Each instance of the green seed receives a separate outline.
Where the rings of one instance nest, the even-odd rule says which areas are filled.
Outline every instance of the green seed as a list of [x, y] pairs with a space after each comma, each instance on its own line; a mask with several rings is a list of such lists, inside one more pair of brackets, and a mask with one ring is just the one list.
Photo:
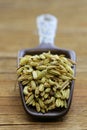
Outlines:
[[44, 113], [45, 113], [45, 109], [41, 109], [41, 112]]
[[35, 95], [39, 95], [39, 88], [37, 86], [35, 90]]
[[26, 104], [30, 104], [30, 102], [34, 99], [34, 95], [33, 94], [27, 99]]
[[43, 77], [42, 76], [41, 83], [45, 83], [46, 79], [47, 78]]
[[24, 95], [28, 95], [29, 91], [28, 93], [28, 86], [25, 86], [23, 90]]
[[32, 73], [34, 79], [37, 79], [37, 73], [38, 72], [34, 71]]
[[56, 106], [54, 102], [53, 104], [48, 107], [48, 110], [51, 110], [56, 108]]
[[24, 65], [28, 63], [29, 60], [27, 56], [23, 57], [20, 59], [20, 65]]
[[35, 90], [36, 88], [36, 84], [34, 80], [31, 81], [32, 90]]
[[69, 85], [70, 81], [68, 80], [67, 80], [64, 82], [63, 83], [61, 86], [62, 90], [64, 89]]
[[44, 95], [44, 99], [47, 99], [49, 95], [48, 93]]
[[41, 84], [39, 86], [39, 91], [42, 92], [44, 91], [44, 86], [45, 85]]
[[63, 107], [63, 100], [59, 99], [56, 99], [56, 107]]
[[55, 93], [55, 97], [57, 98], [61, 98], [62, 96], [60, 91], [58, 89]]
[[44, 108], [44, 103], [40, 98], [39, 100], [39, 104], [41, 108]]
[[51, 88], [46, 88], [45, 91], [47, 93], [49, 93], [51, 90]]
[[47, 69], [46, 68], [46, 66], [44, 65], [40, 65], [42, 66], [37, 66], [36, 69], [41, 70]]
[[40, 112], [40, 107], [39, 103], [36, 102], [35, 106], [36, 104], [36, 108], [37, 112]]
[[69, 89], [61, 90], [62, 95], [64, 99], [68, 99], [70, 94], [70, 89], [68, 88]]
[[53, 70], [48, 70], [48, 72], [52, 74], [57, 76], [60, 75], [61, 75], [60, 72], [57, 71], [52, 69]]
[[22, 68], [18, 68], [17, 71], [17, 75], [20, 76], [24, 68], [25, 67], [20, 67]]

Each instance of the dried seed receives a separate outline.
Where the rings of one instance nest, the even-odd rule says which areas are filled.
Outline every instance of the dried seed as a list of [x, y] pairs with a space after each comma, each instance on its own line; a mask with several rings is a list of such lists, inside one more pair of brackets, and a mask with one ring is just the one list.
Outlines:
[[50, 87], [50, 85], [47, 81], [46, 83], [45, 81], [44, 86], [46, 88]]
[[29, 86], [28, 89], [29, 92], [33, 92], [31, 91], [33, 90], [31, 86]]
[[23, 75], [22, 74], [19, 78], [18, 76], [18, 81], [20, 82], [24, 80], [25, 79]]
[[65, 99], [64, 101], [64, 106], [66, 109], [68, 105]]
[[57, 66], [49, 65], [51, 66], [47, 66], [47, 69], [55, 69], [56, 67]]
[[30, 62], [30, 65], [33, 67], [35, 67], [39, 64], [36, 62]]
[[62, 76], [58, 77], [64, 80], [71, 80], [71, 77], [69, 77], [65, 75], [60, 75]]
[[60, 84], [56, 82], [55, 81], [56, 89], [61, 89], [61, 84]]
[[34, 101], [34, 99], [32, 99], [28, 105], [32, 105]]
[[54, 93], [55, 92], [57, 91], [57, 87], [55, 85], [53, 88]]
[[66, 73], [67, 72], [65, 67], [62, 65], [60, 63], [58, 67], [57, 65], [58, 70], [61, 72], [65, 72]]
[[47, 53], [43, 53], [44, 56], [49, 59], [50, 57], [51, 59], [51, 55], [50, 51]]
[[56, 98], [52, 97], [51, 98], [44, 101], [45, 104], [49, 104], [55, 101], [55, 99]]
[[64, 105], [63, 100], [59, 99], [56, 99], [56, 107], [63, 107]]
[[45, 89], [45, 92], [48, 93], [51, 91], [51, 87], [50, 89], [49, 87]]
[[71, 81], [67, 80], [64, 82], [63, 83], [61, 86], [62, 89], [60, 90], [64, 90], [69, 84], [70, 82]]
[[35, 104], [37, 112], [40, 112], [40, 107], [39, 103], [36, 102]]
[[17, 75], [20, 76], [24, 68], [25, 67], [20, 67], [22, 68], [18, 68], [17, 71]]
[[21, 66], [27, 64], [29, 60], [28, 57], [29, 56], [24, 56], [26, 57], [22, 57], [20, 60], [20, 64]]
[[32, 105], [33, 106], [35, 106], [36, 102], [35, 104], [35, 100], [33, 100]]
[[51, 110], [56, 108], [56, 106], [54, 102], [53, 104], [48, 107], [48, 110]]
[[61, 60], [63, 60], [66, 64], [68, 62], [67, 57], [66, 59], [63, 55], [61, 58]]
[[28, 95], [25, 95], [24, 99], [25, 97], [25, 101], [27, 101], [28, 97]]
[[26, 85], [30, 82], [28, 80], [24, 80], [23, 82], [22, 80], [22, 85]]
[[56, 98], [61, 98], [62, 96], [60, 91], [58, 90], [57, 90], [54, 95], [55, 95]]
[[25, 100], [26, 102], [29, 97], [30, 96], [32, 95], [32, 92], [28, 92], [28, 95], [25, 95]]
[[43, 62], [44, 65], [46, 65], [51, 61], [49, 59], [45, 59]]
[[43, 101], [40, 99], [39, 100], [39, 104], [41, 108], [45, 108], [43, 107], [45, 106]]
[[68, 88], [69, 89], [61, 90], [63, 100], [64, 99], [68, 99], [70, 94], [70, 89]]
[[28, 86], [25, 86], [23, 90], [24, 95], [28, 95], [29, 91], [28, 93]]
[[35, 90], [35, 95], [39, 95], [39, 88], [37, 86]]
[[39, 91], [42, 92], [44, 91], [44, 86], [45, 85], [41, 84], [39, 86]]
[[57, 76], [61, 75], [60, 72], [59, 72], [55, 70], [51, 69], [52, 70], [48, 70], [48, 72], [54, 75], [58, 75]]
[[73, 75], [73, 71], [69, 65], [64, 66], [66, 67], [67, 71], [71, 72], [69, 73]]
[[32, 74], [30, 73], [34, 70], [32, 68], [28, 69], [27, 68], [23, 70], [23, 73], [27, 75], [28, 74]]
[[29, 82], [32, 78], [32, 76], [30, 75], [23, 75], [25, 74], [21, 75], [18, 79], [19, 82], [20, 80], [20, 82], [24, 80], [29, 80]]
[[48, 70], [44, 70], [40, 72], [39, 71], [37, 78], [40, 79], [46, 75], [47, 71]]
[[36, 84], [34, 80], [31, 81], [32, 90], [35, 90], [36, 88]]
[[44, 113], [45, 113], [45, 109], [41, 109], [41, 112]]
[[77, 63], [72, 60], [71, 59], [67, 58], [69, 62], [73, 65], [77, 65], [75, 64]]
[[40, 65], [42, 66], [37, 66], [36, 69], [41, 70], [47, 69], [46, 68], [46, 66], [44, 65]]
[[49, 94], [47, 93], [45, 94], [44, 95], [44, 99], [47, 99], [49, 96]]
[[47, 78], [43, 77], [42, 76], [41, 83], [45, 83], [46, 79]]
[[55, 82], [50, 79], [48, 81], [50, 85], [55, 85]]
[[30, 95], [26, 102], [26, 104], [30, 104], [30, 102], [34, 99], [34, 95], [32, 93], [31, 97]]
[[58, 55], [54, 55], [55, 59], [58, 60], [59, 60], [59, 56]]
[[45, 95], [45, 91], [44, 91], [40, 93], [40, 97], [41, 95], [42, 97]]
[[58, 61], [53, 61], [52, 60], [51, 65], [57, 65], [58, 63]]
[[42, 54], [39, 54], [41, 55], [39, 56], [43, 61], [46, 57]]
[[32, 56], [33, 61], [37, 61], [36, 62], [40, 59], [40, 56], [39, 55], [36, 55]]
[[38, 72], [34, 71], [32, 73], [34, 79], [37, 79], [37, 73]]
[[46, 76], [47, 79], [51, 79], [54, 78], [54, 75], [50, 74], [47, 73]]

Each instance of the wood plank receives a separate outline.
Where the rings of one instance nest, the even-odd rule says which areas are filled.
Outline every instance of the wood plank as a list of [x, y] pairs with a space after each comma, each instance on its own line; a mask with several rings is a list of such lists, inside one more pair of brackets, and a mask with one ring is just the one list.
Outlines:
[[[8, 128], [12, 128], [14, 126], [17, 128], [23, 126], [25, 126], [26, 129], [28, 125], [28, 130], [31, 126], [33, 130], [34, 129], [36, 125], [36, 129], [38, 127], [39, 129], [39, 126], [44, 127], [42, 128], [46, 129], [48, 128], [49, 130], [55, 128], [53, 129], [58, 129], [58, 128], [66, 130], [66, 128], [70, 129], [71, 130], [75, 129], [76, 128], [78, 130], [86, 130], [87, 127], [86, 118], [87, 120], [86, 116], [83, 115], [79, 116], [80, 115], [72, 116], [67, 116], [63, 119], [58, 121], [50, 122], [49, 121], [47, 122], [48, 121], [44, 122], [46, 121], [41, 122], [37, 120], [33, 120], [26, 116], [16, 115], [17, 116], [11, 115], [7, 115], [5, 118], [5, 115], [0, 116], [2, 117], [2, 121], [0, 121], [0, 126], [1, 124], [0, 128], [5, 128], [6, 125], [7, 127]], [[83, 121], [84, 119], [84, 123]], [[4, 124], [5, 122], [5, 126]], [[72, 129], [71, 128], [72, 125]]]
[[11, 57], [2, 57], [4, 58], [0, 58], [0, 73], [16, 73], [17, 65], [17, 58]]
[[15, 106], [13, 105], [18, 106], [22, 105], [21, 99], [20, 96], [10, 96], [4, 97], [6, 96], [1, 97], [0, 95], [0, 105], [3, 106]]
[[16, 86], [17, 77], [16, 74], [10, 74], [6, 73], [8, 74], [0, 74], [0, 87], [1, 85], [0, 90], [0, 96], [19, 96], [19, 90], [18, 86]]
[[10, 114], [8, 115], [13, 114], [24, 114], [25, 112], [22, 106], [18, 106], [13, 103], [15, 105], [7, 106], [0, 106], [0, 114], [6, 114], [4, 115]]
[[[42, 126], [46, 125], [45, 126], [45, 130], [46, 128], [50, 129], [52, 128], [56, 129], [56, 128], [59, 129], [57, 128], [63, 129], [65, 130], [65, 128], [69, 128], [70, 129], [72, 125], [72, 129], [71, 130], [75, 129], [73, 128], [78, 128], [77, 130], [81, 130], [79, 128], [84, 129], [82, 130], [86, 129], [87, 125], [86, 120], [87, 122], [87, 113], [86, 113], [87, 109], [84, 110], [86, 110], [85, 112], [80, 109], [80, 111], [77, 109], [78, 112], [73, 111], [73, 109], [70, 109], [69, 113], [61, 120], [53, 122], [40, 122], [40, 120], [38, 125], [38, 119], [37, 121], [35, 120], [34, 120], [27, 115], [26, 114], [20, 115], [21, 114], [13, 115], [15, 114], [11, 115], [9, 114], [5, 115], [7, 114], [3, 115], [0, 115], [0, 125], [2, 125], [2, 127], [0, 127], [1, 128], [5, 128], [6, 125], [7, 127], [8, 128], [14, 126], [16, 126], [18, 128], [19, 125], [20, 127], [22, 123], [22, 126], [25, 125], [25, 129], [27, 125], [30, 125], [28, 126], [33, 125], [32, 129], [36, 128], [34, 126], [40, 127], [39, 126], [39, 125]], [[5, 127], [4, 125], [5, 123]], [[58, 125], [58, 128], [57, 127]]]
[[86, 125], [82, 127], [82, 126], [78, 124], [76, 125], [77, 124], [73, 125], [73, 123], [71, 128], [71, 125], [70, 127], [71, 123], [70, 125], [64, 125], [64, 128], [61, 123], [61, 126], [58, 122], [58, 125], [52, 125], [54, 126], [44, 124], [40, 125], [34, 125], [36, 124], [32, 125], [13, 125], [5, 126], [1, 126], [1, 130], [18, 130], [23, 129], [30, 130], [28, 129], [35, 130], [42, 130], [40, 129], [45, 130], [54, 130], [52, 129], [57, 130], [58, 130], [58, 128], [61, 130], [66, 130], [66, 128], [67, 126], [67, 129], [72, 130], [74, 130], [76, 127], [76, 130], [86, 130], [87, 126], [86, 128]]

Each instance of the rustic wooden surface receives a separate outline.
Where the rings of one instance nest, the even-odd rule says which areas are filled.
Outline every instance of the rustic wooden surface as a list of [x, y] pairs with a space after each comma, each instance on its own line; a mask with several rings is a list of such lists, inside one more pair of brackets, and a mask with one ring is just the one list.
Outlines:
[[[0, 0], [0, 130], [21, 130], [19, 129], [28, 130], [63, 130], [87, 130], [87, 0], [59, 0], [61, 1], [55, 0], [4, 0]], [[77, 79], [75, 83], [75, 87], [73, 97], [72, 104], [70, 109], [68, 113], [64, 118], [57, 121], [51, 122], [42, 122], [31, 119], [31, 117], [26, 114], [22, 105], [20, 96], [19, 89], [18, 87], [15, 87], [16, 79], [17, 56], [18, 50], [25, 48], [29, 48], [36, 47], [38, 44], [38, 38], [36, 24], [36, 17], [41, 14], [43, 14], [44, 13], [49, 13], [55, 15], [59, 20], [59, 25], [58, 30], [55, 41], [55, 44], [61, 48], [65, 48], [70, 50], [70, 49], [75, 51], [77, 55]]]

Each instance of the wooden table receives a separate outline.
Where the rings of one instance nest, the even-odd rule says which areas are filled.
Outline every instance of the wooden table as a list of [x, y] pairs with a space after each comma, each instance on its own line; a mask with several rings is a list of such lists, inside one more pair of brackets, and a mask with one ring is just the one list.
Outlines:
[[[60, 0], [62, 1], [54, 0], [30, 0], [32, 1], [26, 0], [0, 0], [0, 130], [21, 130], [19, 129], [28, 130], [87, 130], [87, 0]], [[38, 38], [36, 24], [36, 17], [41, 14], [45, 14], [43, 13], [49, 13], [55, 15], [59, 20], [59, 26], [55, 41], [56, 46], [58, 46], [61, 48], [65, 48], [70, 50], [70, 49], [75, 51], [77, 55], [77, 78], [75, 83], [75, 87], [73, 97], [72, 104], [70, 109], [68, 113], [64, 118], [57, 121], [51, 122], [42, 122], [34, 120], [29, 116], [26, 113], [22, 105], [20, 96], [19, 89], [18, 87], [15, 87], [17, 76], [16, 77], [17, 60], [17, 56], [18, 50], [26, 48], [32, 48], [37, 46], [38, 44]]]

